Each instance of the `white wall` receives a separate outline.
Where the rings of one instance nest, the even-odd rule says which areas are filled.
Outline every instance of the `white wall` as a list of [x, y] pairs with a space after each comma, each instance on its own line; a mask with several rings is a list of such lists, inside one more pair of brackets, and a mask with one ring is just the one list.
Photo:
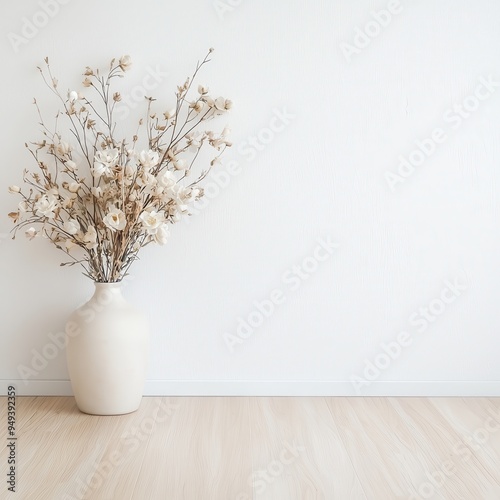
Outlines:
[[[498, 287], [499, 278], [500, 88], [495, 82], [490, 94], [480, 86], [483, 79], [500, 82], [500, 2], [493, 0], [350, 1], [242, 0], [159, 2], [67, 0], [43, 28], [14, 51], [13, 33], [20, 35], [25, 21], [39, 15], [42, 1], [10, 2], [0, 19], [3, 74], [0, 84], [2, 147], [1, 187], [20, 182], [22, 168], [34, 166], [22, 144], [37, 137], [37, 120], [31, 100], [35, 95], [50, 116], [55, 106], [34, 69], [48, 55], [61, 81], [74, 89], [86, 64], [105, 66], [111, 57], [129, 53], [135, 64], [124, 85], [131, 92], [157, 64], [164, 75], [152, 95], [171, 106], [175, 89], [211, 45], [217, 49], [201, 80], [237, 104], [227, 119], [236, 143], [224, 162], [235, 161], [241, 170], [216, 197], [213, 178], [210, 203], [187, 223], [178, 224], [167, 247], [146, 250], [126, 286], [125, 295], [149, 314], [152, 326], [152, 349], [147, 394], [473, 394], [500, 395]], [[77, 271], [57, 267], [63, 256], [45, 243], [3, 239], [0, 246], [2, 332], [0, 336], [0, 393], [13, 381], [21, 394], [68, 394], [70, 390], [63, 351], [43, 367], [32, 366], [34, 350], [41, 353], [50, 341], [48, 334], [62, 331], [67, 315], [92, 294], [92, 284]], [[275, 289], [281, 290], [285, 299], [254, 333], [230, 352], [223, 334], [236, 335], [239, 317], [247, 317]], [[296, 290], [287, 271], [309, 264], [321, 237], [340, 245]], [[409, 158], [418, 140], [435, 150], [391, 191], [385, 174], [397, 171], [400, 155]], [[389, 363], [380, 344], [393, 342], [402, 331], [405, 344]], [[374, 21], [373, 13], [390, 7], [395, 13], [384, 28]], [[270, 140], [269, 124], [283, 129], [256, 152], [250, 137]], [[20, 364], [37, 370], [37, 376], [23, 384], [17, 371]], [[448, 305], [439, 299], [448, 281], [464, 284], [464, 291], [444, 292]], [[15, 208], [13, 196], [1, 195], [0, 212], [5, 214]], [[281, 127], [273, 117], [284, 111], [294, 117]], [[365, 375], [375, 380], [354, 387], [350, 378]], [[365, 27], [375, 36], [364, 41], [357, 30]], [[425, 320], [419, 308], [431, 305], [434, 313]], [[11, 226], [6, 216], [1, 218], [0, 231], [6, 233]], [[471, 111], [458, 118], [463, 101]], [[433, 133], [442, 143], [428, 145]], [[347, 44], [357, 51], [346, 58]], [[368, 361], [376, 366], [364, 374]]]

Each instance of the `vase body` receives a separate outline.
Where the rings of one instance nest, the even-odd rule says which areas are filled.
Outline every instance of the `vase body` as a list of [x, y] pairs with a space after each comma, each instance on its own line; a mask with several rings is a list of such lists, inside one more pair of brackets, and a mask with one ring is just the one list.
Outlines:
[[91, 299], [72, 314], [66, 326], [67, 350], [67, 364], [72, 387], [78, 408], [85, 413], [97, 415], [116, 415], [130, 413], [138, 409], [141, 402], [145, 382], [149, 347], [149, 329], [146, 317], [126, 302], [122, 295], [120, 283], [95, 283], [95, 292]]

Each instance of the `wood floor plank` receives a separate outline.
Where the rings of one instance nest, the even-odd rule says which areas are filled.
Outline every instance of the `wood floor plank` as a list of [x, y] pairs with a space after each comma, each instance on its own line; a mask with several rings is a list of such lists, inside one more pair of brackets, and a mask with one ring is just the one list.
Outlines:
[[500, 397], [495, 397], [497, 398], [473, 398], [476, 399], [479, 401], [483, 401], [490, 405], [491, 405], [495, 408], [500, 410]]
[[116, 426], [103, 438], [104, 450], [99, 459], [95, 461], [86, 481], [88, 488], [85, 494], [85, 500], [130, 500], [142, 469], [145, 465], [145, 460], [147, 448], [150, 441], [155, 435], [155, 427], [158, 420], [162, 421], [171, 404], [168, 398], [143, 398], [140, 409], [135, 413], [117, 418], [119, 419]]
[[474, 457], [479, 462], [490, 477], [490, 483], [496, 487], [491, 491], [500, 491], [500, 407], [496, 408], [486, 400], [475, 398], [442, 398], [431, 401], [459, 437], [453, 449], [455, 454], [461, 458], [461, 462], [467, 467], [469, 461]]
[[[445, 398], [393, 398], [392, 401], [395, 408], [409, 426], [426, 458], [428, 465], [426, 474], [422, 476], [418, 491], [439, 494], [445, 497], [460, 500], [468, 500], [474, 498], [489, 500], [498, 500], [500, 496], [500, 490], [471, 449], [471, 460], [465, 461], [462, 453], [458, 452], [461, 441], [460, 437], [451, 424], [438, 409], [439, 404], [444, 404]], [[462, 418], [460, 414], [454, 414], [451, 418], [458, 420]]]
[[[33, 499], [44, 498], [40, 493], [32, 493], [33, 488], [38, 484], [38, 478], [45, 473], [51, 479], [52, 473], [48, 466], [53, 455], [51, 449], [60, 443], [63, 455], [71, 451], [59, 439], [58, 431], [61, 427], [62, 422], [66, 420], [69, 413], [73, 411], [77, 412], [74, 400], [67, 398], [16, 397], [16, 430], [17, 440], [16, 453], [17, 464], [16, 468], [17, 476], [16, 480], [18, 497], [27, 498], [28, 492]], [[7, 484], [3, 482], [0, 485], [0, 493], [7, 494]], [[45, 487], [40, 485], [43, 491], [45, 491]]]
[[[404, 418], [395, 412], [387, 398], [326, 398], [333, 417], [339, 428], [344, 443], [368, 498], [373, 499], [407, 499], [410, 495], [411, 487], [415, 480], [416, 471], [422, 468], [422, 459], [416, 452], [418, 448], [409, 430], [405, 426]], [[444, 498], [438, 493], [433, 498], [439, 499]]]
[[[500, 500], [500, 398], [232, 398], [226, 397], [144, 398], [139, 411], [128, 415], [108, 417], [89, 416], [79, 412], [73, 398], [43, 397], [18, 397], [16, 415], [17, 495], [9, 496], [6, 479], [0, 483], [0, 498], [19, 498], [33, 500], [388, 500], [399, 499]], [[7, 437], [7, 400], [0, 397], [0, 416], [4, 444]], [[8, 449], [0, 446], [1, 471], [6, 471]]]
[[250, 406], [250, 419], [252, 435], [253, 469], [252, 481], [254, 486], [254, 499], [271, 500], [282, 499], [292, 500], [367, 499], [353, 468], [324, 398], [252, 398]]
[[30, 418], [25, 417], [23, 398], [17, 398], [20, 402], [18, 409], [19, 420], [18, 435], [18, 458], [19, 464], [18, 489], [20, 498], [27, 498], [31, 500], [87, 498], [96, 486], [95, 477], [96, 468], [104, 453], [110, 436], [119, 431], [120, 427], [126, 428], [140, 413], [120, 416], [104, 417], [90, 416], [79, 412], [73, 398], [37, 398], [27, 402], [26, 408], [33, 412]]
[[224, 499], [251, 498], [251, 487], [245, 484], [246, 478], [251, 472], [249, 416], [248, 411], [248, 398], [208, 397], [176, 398], [176, 405], [170, 419], [155, 426], [155, 438], [150, 441], [147, 450], [147, 466], [143, 467], [132, 496], [133, 500], [154, 499], [184, 500], [191, 499], [218, 500]]

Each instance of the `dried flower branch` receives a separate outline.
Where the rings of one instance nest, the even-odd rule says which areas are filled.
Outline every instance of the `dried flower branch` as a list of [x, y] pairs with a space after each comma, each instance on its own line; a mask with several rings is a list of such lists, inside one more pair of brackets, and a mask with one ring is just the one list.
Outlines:
[[[189, 99], [193, 82], [201, 69], [209, 60], [211, 49], [204, 60], [198, 64], [192, 76], [177, 88], [175, 108], [158, 114], [152, 107], [156, 100], [148, 96], [145, 118], [139, 121], [138, 129], [131, 141], [115, 137], [114, 107], [121, 99], [120, 93], [112, 90], [113, 80], [124, 76], [131, 66], [131, 57], [125, 56], [111, 61], [108, 72], [103, 74], [87, 65], [82, 85], [99, 98], [96, 104], [87, 96], [74, 90], [61, 94], [59, 81], [53, 75], [47, 57], [44, 68], [38, 68], [44, 82], [61, 103], [62, 109], [57, 116], [54, 131], [46, 126], [36, 100], [34, 101], [40, 121], [43, 139], [26, 146], [38, 166], [38, 172], [23, 171], [24, 189], [11, 185], [9, 192], [22, 198], [16, 211], [9, 214], [14, 223], [14, 237], [23, 228], [28, 239], [43, 236], [72, 259], [60, 265], [82, 265], [85, 275], [97, 282], [118, 282], [126, 276], [140, 249], [151, 243], [165, 245], [169, 236], [169, 225], [178, 222], [182, 216], [189, 213], [189, 205], [203, 196], [203, 190], [199, 185], [230, 144], [227, 127], [220, 133], [201, 129], [205, 122], [228, 111], [233, 103], [221, 97], [215, 99], [210, 96], [208, 87], [199, 84], [197, 94]], [[184, 179], [189, 176], [200, 153], [206, 147], [213, 148], [216, 154], [194, 182], [186, 184]], [[64, 141], [58, 130], [58, 119], [61, 115], [68, 120], [72, 141]], [[137, 150], [140, 134], [145, 127], [147, 149]]]

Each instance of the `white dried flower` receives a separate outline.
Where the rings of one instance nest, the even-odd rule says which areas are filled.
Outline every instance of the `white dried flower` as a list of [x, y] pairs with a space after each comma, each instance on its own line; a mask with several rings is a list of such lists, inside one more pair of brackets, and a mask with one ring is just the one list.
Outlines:
[[35, 203], [34, 207], [36, 215], [46, 217], [50, 219], [55, 217], [54, 209], [55, 211], [58, 207], [58, 200], [54, 195], [50, 194], [46, 194], [41, 196], [39, 200]]
[[57, 152], [62, 156], [64, 156], [70, 153], [71, 151], [71, 146], [67, 143], [61, 140], [57, 146]]
[[113, 206], [109, 211], [105, 217], [103, 218], [103, 222], [111, 231], [122, 230], [126, 227], [127, 223], [126, 217], [124, 212], [116, 207]]
[[9, 193], [14, 194], [20, 193], [21, 189], [20, 187], [16, 185], [13, 185], [8, 188]]
[[218, 97], [215, 101], [214, 106], [215, 104], [215, 108], [221, 111], [224, 111], [225, 109], [225, 99], [222, 97]]
[[69, 195], [71, 196], [63, 196], [63, 200], [61, 204], [63, 208], [67, 209], [71, 209], [73, 206], [75, 202], [76, 196], [73, 194]]
[[177, 170], [185, 170], [187, 167], [188, 169], [188, 164], [186, 160], [184, 159], [177, 159], [173, 161], [174, 168]]
[[150, 235], [154, 235], [158, 229], [165, 221], [165, 216], [163, 211], [158, 212], [154, 210], [149, 211], [145, 210], [147, 211], [142, 212], [139, 218], [141, 220], [142, 226]]
[[91, 193], [95, 198], [99, 198], [102, 196], [103, 192], [101, 187], [91, 187]]
[[203, 99], [206, 104], [210, 107], [214, 107], [215, 103], [215, 102], [213, 98], [209, 96], [204, 96]]
[[144, 150], [139, 153], [139, 163], [147, 170], [154, 168], [158, 164], [160, 160], [158, 152], [152, 150], [146, 151]]
[[198, 113], [202, 111], [204, 104], [201, 100], [198, 100], [198, 101], [191, 103], [190, 106], [194, 111]]
[[176, 179], [174, 175], [171, 171], [165, 170], [159, 178], [158, 181], [159, 184], [166, 189], [172, 189], [177, 183]]
[[87, 231], [84, 235], [82, 241], [87, 245], [85, 246], [89, 249], [93, 249], [97, 247], [97, 232], [94, 226], [88, 226]]
[[80, 226], [79, 222], [75, 219], [68, 219], [70, 220], [66, 221], [63, 227], [65, 232], [71, 235], [74, 235], [80, 231]]
[[156, 186], [152, 192], [153, 196], [158, 197], [158, 198], [161, 197], [165, 190], [165, 188], [161, 186], [156, 185]]
[[190, 152], [194, 152], [195, 153], [199, 150], [202, 145], [202, 142], [206, 135], [198, 132], [192, 132], [186, 135], [187, 143]]
[[140, 186], [144, 188], [146, 188], [145, 192], [151, 192], [151, 191], [156, 185], [157, 181], [155, 177], [150, 173], [149, 172], [145, 172], [142, 176], [138, 177], [136, 182]]
[[101, 151], [97, 151], [94, 157], [93, 175], [97, 178], [101, 177], [102, 175], [111, 176], [113, 167], [116, 166], [119, 160], [119, 150], [115, 148], [111, 149], [105, 149]]
[[199, 94], [204, 95], [208, 93], [209, 92], [209, 88], [208, 86], [200, 85], [199, 84], [198, 89]]
[[123, 170], [123, 182], [124, 186], [128, 187], [131, 186], [134, 181], [134, 177], [136, 172], [137, 172], [137, 167], [130, 165], [126, 165], [124, 169]]
[[167, 225], [168, 224], [164, 224], [158, 228], [154, 235], [154, 240], [157, 244], [161, 245], [165, 245], [167, 242], [170, 235], [169, 229]]
[[79, 97], [78, 92], [74, 91], [72, 91], [68, 93], [68, 98], [71, 103], [75, 102]]
[[72, 182], [68, 187], [68, 191], [72, 193], [77, 193], [81, 187], [81, 184], [76, 182]]
[[76, 168], [76, 163], [74, 161], [70, 160], [66, 160], [65, 165], [65, 166], [69, 171], [73, 172]]

